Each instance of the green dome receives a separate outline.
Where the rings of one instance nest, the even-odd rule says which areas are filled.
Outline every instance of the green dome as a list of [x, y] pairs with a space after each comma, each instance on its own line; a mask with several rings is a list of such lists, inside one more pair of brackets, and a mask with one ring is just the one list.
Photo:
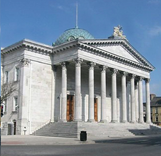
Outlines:
[[59, 45], [68, 41], [71, 41], [77, 39], [94, 39], [94, 37], [85, 30], [77, 28], [71, 28], [73, 29], [69, 29], [64, 32], [56, 41], [54, 45]]

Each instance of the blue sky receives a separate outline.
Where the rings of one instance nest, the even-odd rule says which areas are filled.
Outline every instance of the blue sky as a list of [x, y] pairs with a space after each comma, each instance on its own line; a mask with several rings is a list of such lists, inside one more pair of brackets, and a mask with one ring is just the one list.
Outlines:
[[123, 26], [123, 31], [131, 45], [136, 49], [156, 68], [151, 74], [151, 93], [155, 93], [156, 95], [161, 96], [161, 0], [0, 0], [0, 11], [1, 39], [0, 46], [5, 47], [9, 45], [19, 41], [25, 38], [42, 43], [50, 45], [67, 29], [75, 27], [75, 5], [78, 1], [79, 8], [78, 27], [86, 30], [90, 33], [96, 38], [108, 38], [113, 32], [113, 27], [119, 25]]

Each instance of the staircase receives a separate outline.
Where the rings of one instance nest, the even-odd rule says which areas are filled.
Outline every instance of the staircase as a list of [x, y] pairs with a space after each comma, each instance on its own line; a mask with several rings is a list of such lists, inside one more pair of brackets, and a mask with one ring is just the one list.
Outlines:
[[32, 135], [43, 136], [58, 137], [76, 138], [77, 138], [77, 122], [69, 122], [65, 123], [61, 122], [56, 122], [54, 123], [49, 123], [43, 127], [34, 132]]
[[98, 137], [102, 138], [107, 137], [127, 137], [139, 135], [149, 135], [160, 134], [161, 136], [161, 127], [155, 126], [157, 125], [150, 124], [128, 123], [91, 123], [93, 124], [84, 122], [80, 123], [82, 122], [78, 123], [78, 132], [82, 131], [86, 131], [87, 133], [88, 138]]
[[33, 133], [33, 135], [43, 136], [60, 137], [75, 138], [79, 138], [80, 136], [80, 132], [82, 131], [86, 131], [87, 133], [87, 137], [90, 138], [101, 137], [99, 138], [110, 137], [127, 137], [139, 135], [147, 135], [160, 134], [161, 136], [161, 127], [157, 126], [153, 124], [126, 123], [101, 123], [93, 122], [95, 123], [83, 122], [65, 122], [67, 123], [60, 122], [56, 122], [54, 123], [49, 123], [43, 127]]

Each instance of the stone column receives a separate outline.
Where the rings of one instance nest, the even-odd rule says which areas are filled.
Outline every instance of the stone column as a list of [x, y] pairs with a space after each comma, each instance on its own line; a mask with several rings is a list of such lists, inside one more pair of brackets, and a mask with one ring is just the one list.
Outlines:
[[52, 73], [53, 71], [52, 76], [52, 88], [51, 86], [52, 90], [52, 98], [51, 101], [52, 99], [51, 108], [51, 122], [54, 122], [54, 111], [55, 97], [55, 83], [56, 79], [57, 67], [56, 65], [52, 65]]
[[132, 74], [131, 77], [131, 123], [135, 123], [136, 122], [135, 113], [135, 94], [134, 89], [135, 91], [134, 82], [135, 75]]
[[122, 72], [122, 122], [125, 123], [127, 122], [127, 104], [126, 89], [126, 79], [127, 73], [126, 72]]
[[68, 121], [66, 119], [67, 105], [67, 68], [66, 67], [67, 63], [66, 62], [62, 62], [61, 64], [62, 68], [62, 89], [61, 104], [61, 119], [59, 119], [63, 122], [64, 122]]
[[101, 73], [101, 122], [107, 122], [106, 117], [106, 103], [107, 105], [106, 100], [106, 67], [104, 66], [100, 66], [101, 70], [102, 70]]
[[74, 113], [74, 121], [82, 121], [82, 105], [81, 90], [81, 63], [83, 60], [79, 58], [78, 58], [74, 60], [76, 64], [75, 65], [75, 106], [74, 110], [75, 108]]
[[138, 90], [138, 94], [139, 108], [139, 123], [143, 123], [144, 122], [143, 117], [143, 96], [142, 91], [143, 93], [142, 86], [142, 77], [139, 78]]
[[150, 79], [146, 79], [145, 81], [146, 85], [145, 83], [146, 89], [146, 123], [151, 123], [151, 118], [150, 105], [150, 84], [149, 86]]
[[136, 79], [135, 84], [135, 114], [136, 122], [138, 122], [138, 81]]
[[112, 118], [111, 122], [116, 123], [117, 121], [117, 84], [116, 77], [118, 70], [114, 69], [111, 71], [113, 72], [112, 75]]
[[91, 62], [89, 64], [90, 68], [89, 66], [89, 108], [88, 111], [89, 109], [88, 122], [94, 122], [94, 67], [95, 63]]

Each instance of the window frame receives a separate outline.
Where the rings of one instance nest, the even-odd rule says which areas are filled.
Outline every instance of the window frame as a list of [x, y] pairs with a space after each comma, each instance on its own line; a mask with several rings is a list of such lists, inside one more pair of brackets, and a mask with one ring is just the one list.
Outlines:
[[5, 78], [4, 83], [8, 83], [9, 81], [9, 72], [7, 71], [5, 71]]
[[19, 79], [19, 68], [17, 67], [15, 67], [14, 77], [14, 81], [18, 81]]
[[13, 99], [13, 112], [17, 112], [18, 110], [18, 96], [14, 96]]
[[7, 100], [6, 98], [3, 102], [3, 112], [4, 114], [7, 113]]

